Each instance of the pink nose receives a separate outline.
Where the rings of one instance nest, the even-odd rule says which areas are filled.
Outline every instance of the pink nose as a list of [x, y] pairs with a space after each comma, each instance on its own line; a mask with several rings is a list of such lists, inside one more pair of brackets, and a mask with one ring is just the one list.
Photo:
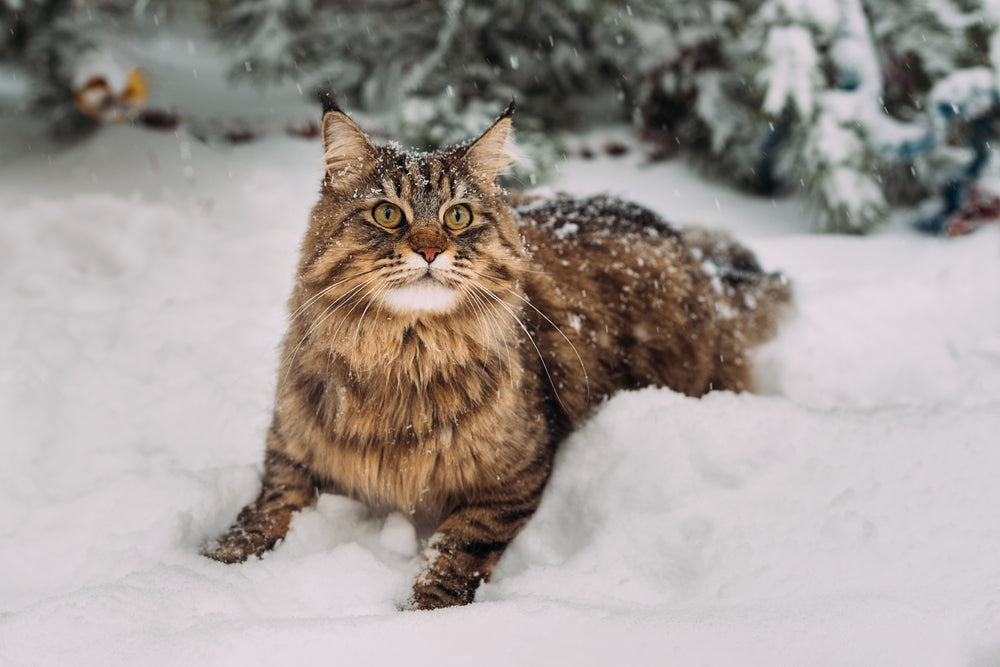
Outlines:
[[423, 256], [428, 263], [432, 262], [438, 254], [439, 255], [443, 250], [441, 248], [435, 247], [423, 247], [421, 248], [417, 248], [416, 251]]

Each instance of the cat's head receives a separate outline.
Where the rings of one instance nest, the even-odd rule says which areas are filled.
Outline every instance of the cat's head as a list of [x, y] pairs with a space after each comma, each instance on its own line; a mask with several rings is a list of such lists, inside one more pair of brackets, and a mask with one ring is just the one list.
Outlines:
[[471, 143], [427, 153], [402, 150], [396, 145], [378, 146], [344, 113], [336, 108], [323, 115], [322, 130], [326, 175], [303, 248], [299, 282], [314, 294], [324, 290], [329, 299], [340, 298], [349, 308], [425, 317], [478, 309], [497, 298], [509, 303], [508, 291], [516, 287], [517, 264], [523, 253], [521, 239], [497, 179], [512, 161], [508, 146], [513, 105], [481, 136]]

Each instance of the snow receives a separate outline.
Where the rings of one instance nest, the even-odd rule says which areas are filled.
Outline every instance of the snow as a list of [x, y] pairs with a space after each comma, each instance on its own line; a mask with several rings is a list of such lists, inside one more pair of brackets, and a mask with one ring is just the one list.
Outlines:
[[879, 58], [862, 2], [858, 0], [844, 0], [842, 21], [831, 47], [831, 57], [839, 71], [840, 87], [854, 90], [873, 101], [881, 98], [883, 81]]
[[813, 92], [818, 75], [817, 68], [818, 58], [810, 32], [803, 25], [773, 27], [769, 32], [765, 52], [767, 65], [759, 72], [758, 82], [767, 92], [761, 109], [771, 117], [778, 117], [789, 104], [793, 105], [802, 117], [807, 118], [812, 115], [814, 105]]
[[[963, 118], [973, 118], [985, 115], [997, 104], [1000, 94], [998, 90], [996, 73], [984, 66], [957, 71], [936, 83], [929, 96], [929, 102], [935, 110], [940, 110], [937, 119], [938, 124], [942, 125], [953, 116], [959, 116]], [[946, 128], [937, 126], [938, 135], [944, 135]]]
[[953, 240], [922, 238], [897, 225], [864, 239], [811, 235], [797, 202], [754, 199], [707, 183], [679, 163], [643, 165], [637, 156], [564, 162], [553, 187], [582, 195], [605, 191], [641, 202], [676, 222], [726, 227], [757, 250], [764, 266], [786, 270], [796, 285], [797, 312], [759, 355], [760, 395], [713, 394], [698, 400], [651, 388], [613, 398], [564, 445], [541, 508], [469, 607], [432, 612], [398, 611], [420, 566], [416, 534], [402, 515], [376, 516], [358, 502], [329, 495], [296, 517], [286, 541], [262, 560], [227, 567], [197, 554], [255, 494], [298, 245], [321, 177], [319, 144], [274, 135], [240, 147], [208, 146], [179, 135], [112, 126], [79, 145], [56, 153], [28, 131], [5, 133], [0, 179], [0, 429], [0, 665], [246, 665], [303, 660], [373, 665], [430, 664], [994, 665], [1000, 663], [1000, 295], [1000, 229]]

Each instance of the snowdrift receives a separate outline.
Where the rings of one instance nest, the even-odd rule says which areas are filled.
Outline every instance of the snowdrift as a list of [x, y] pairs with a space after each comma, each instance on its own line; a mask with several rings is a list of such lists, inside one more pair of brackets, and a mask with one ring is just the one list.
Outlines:
[[427, 613], [397, 611], [417, 567], [418, 539], [402, 516], [375, 516], [357, 502], [329, 495], [296, 518], [286, 541], [262, 560], [227, 567], [197, 555], [201, 543], [217, 534], [255, 493], [298, 242], [320, 178], [318, 145], [277, 136], [239, 147], [208, 147], [178, 135], [112, 128], [66, 153], [22, 153], [0, 167], [0, 441], [0, 659], [2, 665], [267, 664], [304, 660], [346, 664], [434, 664], [995, 665], [1000, 657], [1000, 229], [949, 241], [920, 237], [898, 226], [864, 239], [808, 235], [796, 203], [749, 199], [705, 183], [678, 164], [642, 166], [636, 156], [563, 163], [556, 187], [578, 194], [606, 191], [638, 200], [678, 223], [726, 226], [757, 250], [766, 267], [784, 269], [797, 285], [797, 312], [759, 356], [761, 395], [712, 394], [699, 401], [654, 388], [616, 396], [565, 444], [542, 507], [470, 607]]

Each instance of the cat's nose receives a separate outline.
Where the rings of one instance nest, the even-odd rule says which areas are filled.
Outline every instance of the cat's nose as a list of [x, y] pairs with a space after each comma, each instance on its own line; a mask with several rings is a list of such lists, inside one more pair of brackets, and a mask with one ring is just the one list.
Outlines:
[[419, 247], [414, 250], [424, 257], [427, 262], [432, 263], [436, 256], [443, 252], [443, 249], [438, 247]]

